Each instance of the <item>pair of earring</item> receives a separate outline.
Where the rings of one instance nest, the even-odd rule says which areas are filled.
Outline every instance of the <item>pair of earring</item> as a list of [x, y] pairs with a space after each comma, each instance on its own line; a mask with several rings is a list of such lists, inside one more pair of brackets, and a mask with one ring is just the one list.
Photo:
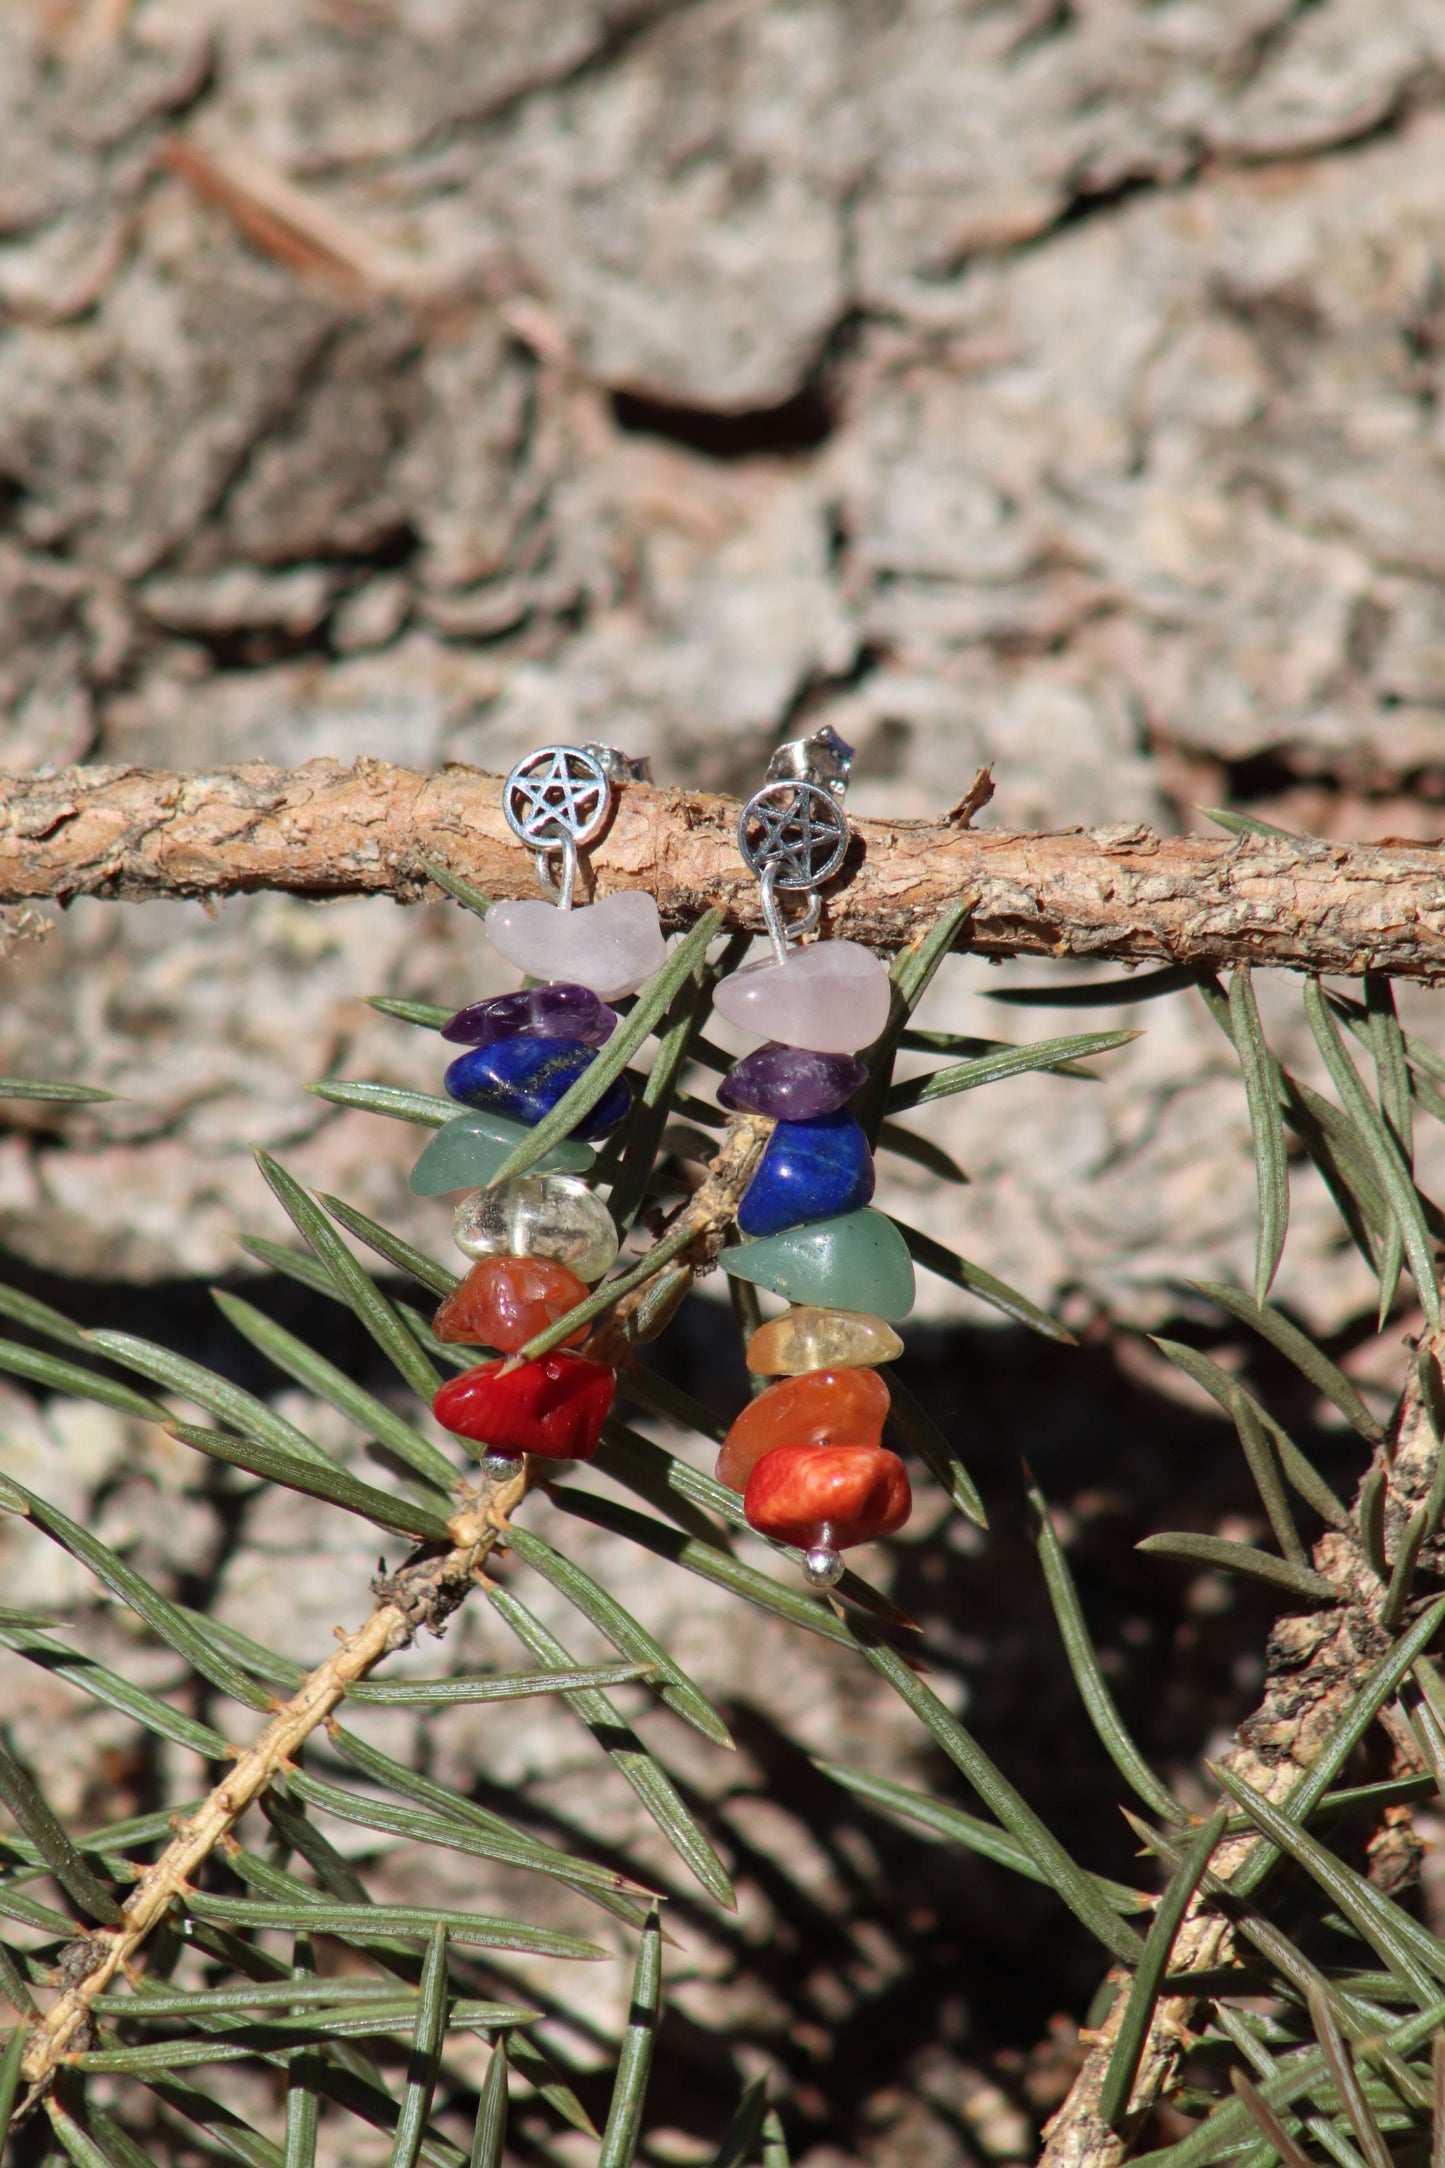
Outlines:
[[[877, 1368], [903, 1350], [892, 1324], [913, 1306], [912, 1259], [891, 1220], [870, 1208], [875, 1173], [866, 1134], [846, 1105], [868, 1078], [858, 1053], [883, 1033], [892, 999], [888, 972], [866, 947], [846, 940], [799, 943], [818, 924], [821, 887], [841, 869], [850, 839], [842, 804], [852, 752], [830, 729], [780, 748], [738, 823], [739, 852], [756, 877], [773, 955], [720, 981], [713, 999], [718, 1012], [763, 1040], [719, 1084], [720, 1106], [773, 1118], [775, 1127], [737, 1210], [741, 1240], [722, 1251], [727, 1273], [788, 1298], [789, 1311], [754, 1331], [745, 1358], [753, 1373], [774, 1378], [727, 1431], [717, 1469], [758, 1531], [803, 1548], [809, 1584], [828, 1588], [842, 1575], [842, 1549], [901, 1528], [912, 1506], [904, 1464], [880, 1443], [890, 1396]], [[647, 766], [603, 745], [545, 747], [513, 767], [502, 792], [508, 825], [535, 851], [543, 899], [494, 904], [485, 923], [494, 948], [538, 984], [461, 1009], [442, 1034], [467, 1048], [446, 1070], [446, 1091], [469, 1108], [433, 1136], [411, 1177], [421, 1195], [484, 1183], [590, 1065], [618, 1022], [611, 1004], [638, 990], [663, 964], [666, 952], [655, 900], [634, 890], [582, 907], [574, 902], [580, 853], [605, 830], [618, 781], [649, 778]], [[508, 1358], [583, 1302], [617, 1257], [616, 1225], [584, 1178], [596, 1161], [590, 1146], [626, 1117], [631, 1090], [619, 1076], [583, 1121], [526, 1175], [471, 1189], [456, 1209], [452, 1233], [473, 1266], [435, 1318], [440, 1340], [500, 1349], [500, 1355], [447, 1382], [435, 1398], [438, 1421], [481, 1447], [493, 1472], [513, 1471], [519, 1454], [590, 1458], [615, 1395], [615, 1370], [577, 1351], [589, 1328], [543, 1357], [509, 1367]], [[780, 898], [806, 893], [804, 914], [789, 923]]]

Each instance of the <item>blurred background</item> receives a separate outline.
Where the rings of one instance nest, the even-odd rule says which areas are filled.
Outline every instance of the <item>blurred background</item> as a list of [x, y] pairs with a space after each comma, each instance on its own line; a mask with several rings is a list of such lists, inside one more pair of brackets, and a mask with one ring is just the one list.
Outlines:
[[[984, 825], [1209, 827], [1199, 807], [1227, 805], [1314, 835], [1435, 838], [1445, 824], [1445, 13], [1431, 0], [551, 0], [10, 0], [0, 17], [0, 763], [170, 767], [353, 756], [503, 769], [540, 741], [611, 737], [671, 780], [747, 794], [778, 741], [829, 723], [859, 749], [849, 806], [898, 821], [935, 816], [988, 761], [998, 788]], [[996, 1526], [986, 1547], [929, 1501], [878, 1573], [957, 1659], [946, 1689], [1022, 1788], [1101, 1872], [1137, 1877], [1108, 1767], [1077, 1712], [1027, 1542], [1020, 1460], [1053, 1497], [1125, 1712], [1177, 1784], [1250, 1708], [1269, 1612], [1261, 1600], [1130, 1552], [1151, 1526], [1249, 1530], [1255, 1509], [1230, 1431], [1141, 1336], [1163, 1328], [1245, 1363], [1188, 1281], [1250, 1277], [1255, 1191], [1234, 1057], [1192, 997], [1078, 1013], [1010, 1004], [1010, 993], [1105, 973], [953, 961], [920, 1020], [1002, 1039], [1125, 1022], [1147, 1030], [1091, 1083], [1037, 1076], [950, 1101], [910, 1124], [955, 1158], [967, 1184], [887, 1161], [880, 1199], [1064, 1318], [1079, 1350], [1031, 1339], [936, 1278], [923, 1284], [910, 1373], [982, 1482]], [[658, 2161], [706, 2159], [745, 2075], [772, 2070], [798, 2152], [816, 2165], [1017, 2160], [1067, 2085], [1100, 1959], [1045, 1897], [881, 1821], [812, 1768], [818, 1754], [947, 1791], [955, 1781], [850, 1670], [573, 1523], [560, 1539], [620, 1586], [737, 1720], [735, 1762], [653, 1720], [741, 1875], [739, 1923], [690, 1905], [652, 2148]], [[326, 1307], [253, 1272], [236, 1233], [283, 1234], [250, 1146], [438, 1250], [445, 1214], [406, 1189], [418, 1134], [305, 1096], [328, 1073], [437, 1088], [436, 1043], [365, 1008], [376, 993], [459, 1004], [508, 983], [464, 912], [259, 897], [208, 914], [187, 904], [4, 913], [0, 1073], [75, 1077], [121, 1095], [97, 1112], [10, 1107], [0, 1143], [4, 1275], [89, 1322], [130, 1325], [273, 1392], [278, 1380], [220, 1330], [206, 1287], [230, 1280], [380, 1385]], [[144, 1427], [1, 1386], [5, 1449], [148, 1570], [313, 1661], [375, 1562], [260, 1500]], [[422, 1726], [434, 1765], [528, 1788], [540, 1823], [662, 1865], [560, 1713], [495, 1722], [454, 1712]], [[5, 1706], [62, 1804], [103, 1818], [166, 1797], [179, 1776], [109, 1716], [62, 1725], [64, 1689], [5, 1660]], [[1313, 1174], [1298, 1170], [1280, 1299], [1364, 1381], [1394, 1377], [1407, 1313], [1374, 1335], [1369, 1283]], [[745, 1394], [723, 1300], [705, 1289], [657, 1357], [719, 1407]], [[81, 1602], [58, 1561], [0, 1531], [11, 1601]], [[584, 2079], [622, 2016], [622, 1986], [596, 1967], [594, 2033], [557, 2034]], [[1292, 986], [1263, 981], [1260, 999], [1285, 1057], [1316, 1075]], [[1308, 1439], [1319, 1411], [1266, 1365], [1254, 1380]], [[456, 1662], [512, 1661], [474, 1620], [456, 1634]], [[573, 2157], [542, 2110], [523, 2133], [536, 2157]], [[1405, 1019], [1445, 1052], [1436, 996], [1414, 996]], [[1337, 1483], [1354, 1479], [1347, 1445], [1311, 1439]], [[396, 1886], [414, 1892], [437, 1863], [397, 1857]]]

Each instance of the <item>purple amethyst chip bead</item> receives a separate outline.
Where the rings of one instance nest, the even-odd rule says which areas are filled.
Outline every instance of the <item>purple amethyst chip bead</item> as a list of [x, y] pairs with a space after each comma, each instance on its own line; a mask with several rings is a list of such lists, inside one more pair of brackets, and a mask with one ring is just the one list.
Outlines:
[[865, 1064], [854, 1055], [822, 1052], [769, 1042], [737, 1063], [717, 1087], [718, 1104], [732, 1111], [748, 1111], [789, 1121], [805, 1120], [837, 1111], [861, 1087], [869, 1075]]
[[589, 988], [571, 982], [545, 985], [480, 1001], [460, 1009], [442, 1029], [441, 1038], [452, 1043], [482, 1047], [523, 1034], [539, 1037], [563, 1038], [591, 1047], [601, 1047], [616, 1029], [618, 1014]]

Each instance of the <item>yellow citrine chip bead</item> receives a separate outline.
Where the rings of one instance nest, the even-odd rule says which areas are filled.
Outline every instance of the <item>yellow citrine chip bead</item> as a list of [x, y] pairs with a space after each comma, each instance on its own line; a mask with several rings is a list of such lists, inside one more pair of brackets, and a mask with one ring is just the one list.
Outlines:
[[789, 1376], [830, 1368], [870, 1367], [896, 1359], [903, 1351], [902, 1339], [883, 1318], [868, 1314], [809, 1306], [795, 1306], [782, 1316], [760, 1327], [752, 1336], [746, 1354], [747, 1368], [760, 1375]]

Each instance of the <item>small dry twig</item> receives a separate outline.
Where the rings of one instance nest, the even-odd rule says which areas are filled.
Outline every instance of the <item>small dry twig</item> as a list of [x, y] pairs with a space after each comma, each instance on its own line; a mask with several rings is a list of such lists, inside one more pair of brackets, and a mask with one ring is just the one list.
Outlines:
[[[71, 2048], [89, 2036], [93, 2001], [134, 1958], [172, 1903], [278, 1773], [291, 1764], [313, 1732], [329, 1719], [351, 1685], [363, 1680], [383, 1657], [408, 1643], [424, 1628], [438, 1633], [477, 1583], [494, 1548], [505, 1549], [510, 1517], [534, 1483], [534, 1464], [525, 1457], [517, 1474], [496, 1482], [485, 1479], [451, 1521], [452, 1549], [421, 1551], [396, 1573], [372, 1584], [379, 1603], [365, 1625], [342, 1638], [339, 1647], [276, 1713], [198, 1810], [177, 1826], [173, 1840], [137, 1883], [124, 1905], [122, 1924], [77, 1935], [71, 1981], [33, 2028], [22, 2062], [27, 2112], [42, 2098]], [[714, 1260], [773, 1125], [764, 1116], [735, 1117], [705, 1179], [678, 1217], [691, 1239], [657, 1274], [621, 1298], [588, 1343], [588, 1354], [616, 1362], [627, 1359], [628, 1321], [657, 1279], [678, 1269], [706, 1270]]]
[[456, 1547], [442, 1556], [425, 1555], [405, 1567], [388, 1585], [390, 1593], [360, 1630], [346, 1636], [337, 1650], [276, 1713], [198, 1810], [178, 1825], [172, 1843], [147, 1870], [126, 1901], [120, 1926], [95, 1929], [83, 1938], [87, 1963], [85, 1975], [65, 1990], [35, 2026], [24, 2055], [21, 2073], [31, 2086], [28, 2107], [41, 2096], [77, 2036], [89, 2033], [93, 2000], [132, 1959], [201, 1866], [278, 1773], [293, 1761], [313, 1731], [330, 1716], [350, 1685], [362, 1680], [385, 1655], [409, 1642], [424, 1623], [438, 1628], [471, 1587], [494, 1546], [505, 1538], [507, 1516], [529, 1488], [529, 1466], [525, 1461], [519, 1474], [491, 1490], [452, 1524]]

